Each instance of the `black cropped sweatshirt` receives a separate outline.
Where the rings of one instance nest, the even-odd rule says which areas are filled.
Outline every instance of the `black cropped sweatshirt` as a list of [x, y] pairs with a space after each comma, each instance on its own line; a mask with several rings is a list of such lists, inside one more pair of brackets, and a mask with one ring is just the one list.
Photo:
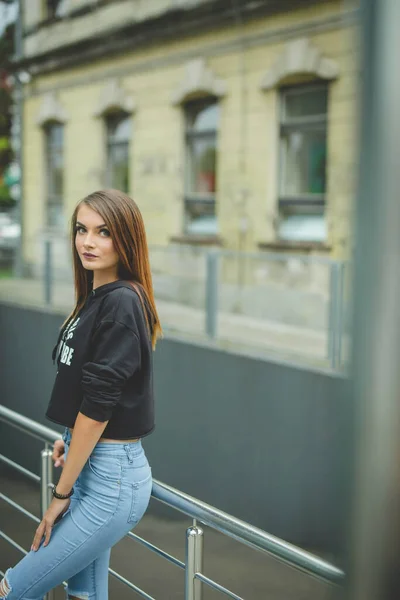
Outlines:
[[50, 420], [62, 425], [73, 428], [79, 412], [99, 422], [109, 421], [101, 436], [113, 439], [125, 439], [142, 437], [154, 430], [154, 411], [152, 365], [152, 348], [141, 299], [127, 281], [117, 281], [99, 287], [91, 292], [80, 312], [66, 324], [53, 351], [53, 360], [57, 361], [58, 369], [46, 416]]

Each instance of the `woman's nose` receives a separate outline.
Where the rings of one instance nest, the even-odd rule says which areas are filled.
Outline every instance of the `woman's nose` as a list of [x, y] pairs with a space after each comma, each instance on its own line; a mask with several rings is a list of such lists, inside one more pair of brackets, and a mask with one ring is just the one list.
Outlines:
[[84, 246], [87, 247], [92, 247], [94, 246], [94, 242], [92, 237], [91, 234], [88, 233], [85, 237], [84, 242]]

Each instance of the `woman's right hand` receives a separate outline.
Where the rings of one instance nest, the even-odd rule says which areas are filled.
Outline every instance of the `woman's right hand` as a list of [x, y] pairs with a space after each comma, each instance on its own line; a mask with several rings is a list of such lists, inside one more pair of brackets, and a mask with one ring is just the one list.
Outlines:
[[65, 446], [64, 441], [61, 439], [54, 442], [52, 458], [54, 462], [54, 466], [57, 467], [59, 466], [64, 467], [65, 457]]

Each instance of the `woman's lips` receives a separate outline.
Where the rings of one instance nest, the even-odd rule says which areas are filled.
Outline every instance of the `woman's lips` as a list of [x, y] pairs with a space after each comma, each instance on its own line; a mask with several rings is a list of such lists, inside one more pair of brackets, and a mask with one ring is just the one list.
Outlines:
[[83, 253], [83, 256], [87, 259], [94, 259], [98, 257], [95, 255], [89, 254], [91, 253]]

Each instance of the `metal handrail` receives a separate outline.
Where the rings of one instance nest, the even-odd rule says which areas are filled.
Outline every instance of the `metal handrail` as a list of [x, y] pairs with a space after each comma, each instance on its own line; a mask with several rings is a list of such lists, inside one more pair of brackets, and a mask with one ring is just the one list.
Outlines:
[[[344, 579], [344, 572], [338, 568], [316, 556], [218, 509], [208, 504], [157, 480], [153, 480], [152, 497], [157, 500], [254, 549], [265, 552], [278, 560], [319, 579], [329, 583], [338, 584]], [[233, 598], [239, 597], [201, 573], [202, 555], [202, 530], [195, 525], [187, 530], [187, 556], [186, 564], [169, 555], [162, 550], [140, 538], [137, 538], [143, 545], [179, 566], [184, 566], [187, 575], [189, 561], [192, 568], [190, 576], [194, 586], [192, 595], [185, 596], [195, 600], [201, 596], [201, 591], [197, 596], [194, 587], [202, 582], [209, 585]], [[13, 426], [48, 443], [52, 443], [60, 437], [60, 433], [38, 423], [3, 406], [0, 406], [0, 420]], [[140, 589], [140, 594], [145, 598], [151, 598]], [[25, 469], [20, 471], [27, 475], [34, 475]], [[129, 532], [129, 536], [136, 540], [136, 534]], [[6, 459], [7, 464], [17, 465], [12, 461]], [[5, 458], [0, 455], [0, 459]]]
[[154, 480], [152, 494], [154, 498], [175, 509], [254, 549], [263, 551], [271, 555], [275, 558], [309, 574], [333, 583], [338, 583], [343, 578], [344, 574], [341, 570], [320, 558], [300, 548], [245, 522], [166, 484]]

